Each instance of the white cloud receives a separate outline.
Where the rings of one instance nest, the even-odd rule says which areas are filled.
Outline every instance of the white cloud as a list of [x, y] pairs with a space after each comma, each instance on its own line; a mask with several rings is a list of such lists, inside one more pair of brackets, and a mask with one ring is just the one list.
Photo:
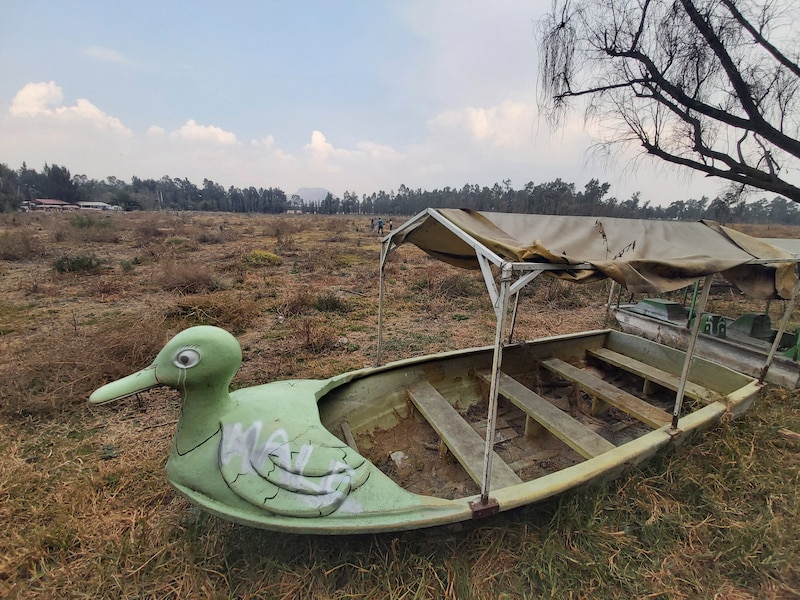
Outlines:
[[131, 130], [124, 126], [120, 120], [106, 114], [86, 99], [78, 99], [76, 106], [70, 107], [60, 107], [56, 109], [56, 115], [68, 118], [74, 117], [85, 120], [91, 123], [96, 127], [112, 133], [120, 134], [126, 136], [131, 135]]
[[310, 152], [313, 158], [321, 162], [325, 162], [332, 155], [336, 152], [336, 150], [333, 145], [328, 142], [324, 134], [317, 130], [313, 130], [310, 143], [305, 146], [305, 149]]
[[502, 147], [513, 148], [529, 144], [531, 136], [530, 129], [535, 120], [536, 110], [534, 104], [510, 101], [505, 101], [499, 105], [492, 107], [470, 107], [445, 111], [430, 120], [428, 124], [429, 128], [434, 135], [453, 135], [460, 136], [464, 134], [473, 141]]
[[351, 154], [350, 150], [338, 149], [328, 142], [324, 134], [317, 130], [313, 130], [310, 143], [303, 147], [309, 154], [313, 163], [319, 168], [329, 172], [340, 172], [342, 168], [340, 164], [331, 160], [346, 158]]
[[304, 146], [308, 160], [307, 168], [310, 173], [316, 173], [318, 177], [337, 181], [335, 188], [348, 189], [355, 183], [364, 189], [368, 186], [368, 181], [387, 176], [403, 161], [403, 155], [390, 146], [370, 141], [360, 141], [351, 149], [334, 146], [320, 130], [314, 130], [311, 135], [311, 142]]
[[[629, 192], [619, 190], [619, 169], [587, 163], [585, 152], [592, 140], [584, 125], [576, 121], [552, 134], [536, 121], [535, 103], [510, 99], [513, 94], [498, 102], [477, 102], [439, 111], [427, 121], [428, 133], [423, 139], [400, 146], [368, 138], [339, 147], [319, 129], [313, 130], [307, 143], [285, 148], [273, 134], [248, 137], [249, 143], [240, 143], [234, 133], [190, 119], [183, 126], [170, 132], [155, 124], [140, 132], [129, 131], [118, 118], [105, 114], [88, 100], [81, 99], [72, 104], [65, 103], [62, 89], [53, 81], [27, 84], [14, 97], [8, 112], [0, 115], [0, 156], [13, 168], [25, 161], [36, 169], [45, 163], [66, 165], [72, 172], [103, 179], [111, 174], [128, 181], [134, 175], [144, 178], [186, 177], [197, 184], [208, 178], [226, 187], [280, 187], [289, 194], [304, 186], [322, 186], [340, 195], [346, 190], [367, 193], [398, 188], [401, 183], [413, 189], [460, 187], [466, 183], [488, 185], [510, 178], [516, 188], [530, 181], [542, 183], [559, 177], [580, 187], [593, 176], [612, 183], [612, 194], [625, 199]], [[628, 189], [654, 188], [653, 181], [626, 181]], [[659, 181], [658, 190], [668, 187]]]
[[104, 62], [108, 62], [127, 66], [131, 66], [133, 63], [118, 51], [108, 48], [96, 46], [89, 46], [91, 47], [86, 47], [81, 50], [82, 54], [93, 59]]
[[271, 149], [274, 145], [274, 137], [271, 135], [267, 135], [266, 137], [258, 139], [251, 140], [251, 146]]
[[397, 160], [402, 158], [401, 154], [391, 146], [376, 143], [369, 141], [362, 141], [357, 143], [356, 147], [364, 154], [365, 154], [371, 158], [381, 160]]
[[50, 82], [30, 83], [24, 86], [15, 96], [12, 101], [9, 111], [12, 116], [36, 116], [42, 114], [52, 114], [52, 106], [59, 104], [63, 101], [63, 94], [61, 88], [55, 84], [55, 80]]
[[194, 119], [190, 119], [179, 129], [171, 134], [172, 138], [196, 141], [212, 142], [224, 145], [232, 145], [237, 144], [236, 134], [226, 131], [219, 127], [211, 125], [207, 126], [198, 124]]
[[118, 119], [108, 115], [86, 99], [78, 99], [74, 106], [66, 106], [60, 105], [63, 101], [63, 91], [54, 81], [27, 84], [15, 95], [8, 112], [14, 117], [44, 118], [62, 125], [89, 125], [100, 130], [122, 136], [129, 136], [132, 132]]

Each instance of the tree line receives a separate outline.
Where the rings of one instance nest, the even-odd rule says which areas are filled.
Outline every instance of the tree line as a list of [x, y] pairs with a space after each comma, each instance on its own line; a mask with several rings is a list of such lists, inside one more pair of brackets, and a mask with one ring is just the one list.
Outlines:
[[201, 187], [184, 178], [141, 179], [135, 176], [128, 182], [111, 176], [103, 180], [92, 179], [84, 175], [71, 175], [67, 167], [46, 164], [40, 173], [24, 165], [16, 171], [0, 162], [0, 208], [6, 212], [19, 209], [23, 202], [41, 198], [53, 198], [73, 203], [82, 201], [105, 202], [129, 210], [218, 211], [252, 213], [284, 213], [288, 211], [328, 214], [413, 215], [428, 207], [447, 208], [466, 208], [488, 211], [695, 221], [702, 219], [712, 219], [722, 222], [800, 224], [800, 206], [781, 196], [745, 202], [741, 195], [732, 193], [712, 199], [704, 196], [699, 199], [677, 200], [666, 206], [654, 206], [637, 192], [623, 201], [609, 194], [610, 184], [592, 178], [582, 189], [560, 179], [537, 184], [531, 181], [518, 189], [507, 179], [490, 187], [468, 184], [460, 188], [447, 187], [432, 190], [412, 189], [402, 184], [397, 190], [375, 192], [359, 196], [355, 191], [345, 191], [341, 198], [330, 193], [320, 201], [308, 202], [295, 195], [289, 196], [278, 187], [226, 187], [205, 178]]

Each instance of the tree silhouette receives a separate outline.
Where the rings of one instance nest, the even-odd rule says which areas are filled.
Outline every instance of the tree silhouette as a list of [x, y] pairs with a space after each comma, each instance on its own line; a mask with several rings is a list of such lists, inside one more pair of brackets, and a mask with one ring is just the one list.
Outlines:
[[[800, 67], [798, 63], [798, 38], [789, 28], [798, 16], [798, 7], [788, 0], [555, 0], [552, 10], [540, 24], [540, 106], [554, 124], [562, 124], [567, 110], [578, 98], [586, 98], [586, 116], [597, 118], [607, 130], [606, 144], [638, 144], [648, 155], [727, 180], [738, 186], [752, 186], [800, 202], [796, 173], [800, 151], [798, 132], [800, 125]], [[790, 171], [795, 170], [795, 183], [789, 179]]]

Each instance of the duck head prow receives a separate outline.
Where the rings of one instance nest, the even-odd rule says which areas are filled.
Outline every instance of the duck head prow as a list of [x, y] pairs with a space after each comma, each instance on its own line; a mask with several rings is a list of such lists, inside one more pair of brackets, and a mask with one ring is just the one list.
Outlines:
[[163, 348], [149, 366], [133, 374], [103, 386], [91, 394], [89, 401], [94, 404], [103, 404], [160, 386], [172, 387], [181, 393], [182, 406], [174, 442], [175, 449], [180, 453], [210, 439], [219, 429], [220, 417], [230, 409], [232, 402], [229, 393], [230, 383], [241, 365], [242, 355], [239, 343], [229, 332], [214, 326], [195, 326], [182, 331], [173, 337]]
[[225, 402], [228, 398], [228, 389], [231, 381], [241, 365], [242, 355], [238, 341], [229, 332], [214, 326], [195, 326], [182, 331], [173, 337], [163, 348], [149, 366], [128, 376], [103, 386], [92, 393], [88, 402], [95, 404], [103, 404], [160, 386], [166, 386], [180, 391], [183, 400], [192, 397], [192, 403], [215, 400]]

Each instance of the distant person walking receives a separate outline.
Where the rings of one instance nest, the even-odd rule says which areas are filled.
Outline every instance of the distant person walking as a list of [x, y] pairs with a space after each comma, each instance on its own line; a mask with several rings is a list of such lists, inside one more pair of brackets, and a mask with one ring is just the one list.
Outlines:
[[378, 233], [379, 235], [383, 235], [383, 219], [380, 217], [379, 216], [377, 223], [378, 229]]
[[374, 218], [370, 220], [370, 231], [374, 233], [375, 229], [375, 222]]
[[393, 221], [391, 218], [388, 223], [389, 227], [389, 231], [391, 232], [393, 228]]

